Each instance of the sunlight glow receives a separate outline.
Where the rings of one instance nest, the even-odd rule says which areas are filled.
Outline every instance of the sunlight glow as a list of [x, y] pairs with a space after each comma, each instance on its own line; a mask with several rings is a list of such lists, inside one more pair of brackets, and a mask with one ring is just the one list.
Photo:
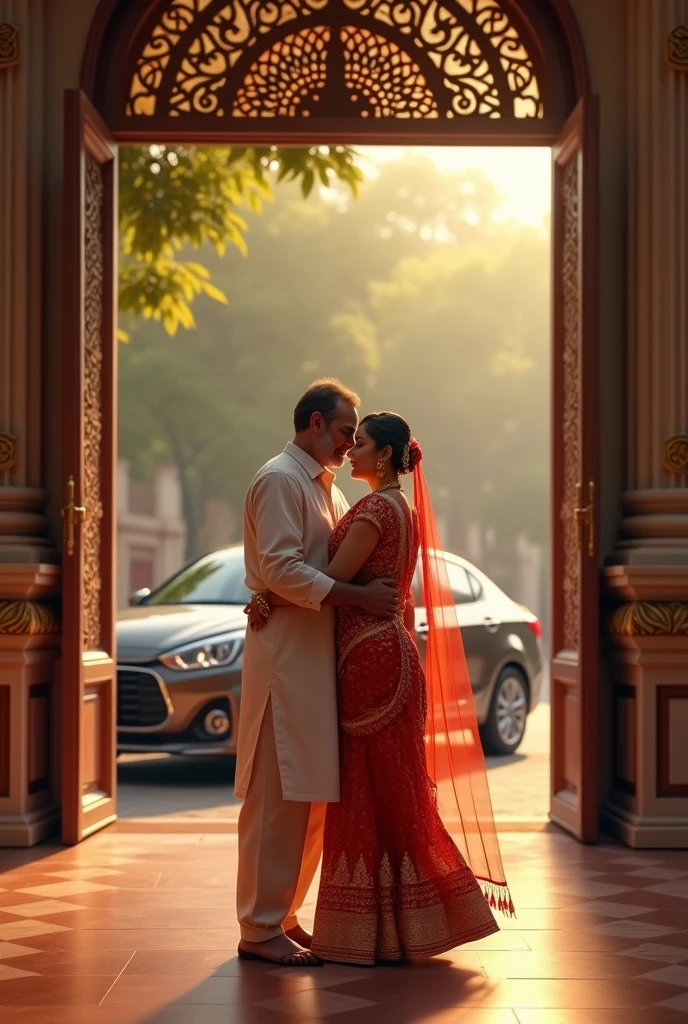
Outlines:
[[544, 218], [549, 217], [551, 200], [551, 151], [545, 147], [425, 147], [357, 147], [362, 158], [361, 165], [366, 176], [376, 176], [376, 166], [391, 160], [401, 159], [409, 153], [420, 154], [434, 161], [438, 168], [448, 172], [478, 169], [491, 179], [505, 199], [498, 218], [504, 221], [514, 220], [532, 226], [540, 226]]

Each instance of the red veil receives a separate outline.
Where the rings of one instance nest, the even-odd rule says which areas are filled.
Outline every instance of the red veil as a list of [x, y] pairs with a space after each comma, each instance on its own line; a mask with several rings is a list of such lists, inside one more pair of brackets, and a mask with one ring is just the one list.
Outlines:
[[490, 906], [514, 917], [514, 908], [503, 868], [463, 644], [445, 563], [436, 553], [443, 549], [424, 474], [419, 460], [413, 471], [415, 505], [418, 516], [423, 592], [428, 626], [426, 673], [428, 705], [426, 736], [428, 772], [436, 787], [438, 809], [446, 827], [456, 842], [470, 868], [480, 883]]

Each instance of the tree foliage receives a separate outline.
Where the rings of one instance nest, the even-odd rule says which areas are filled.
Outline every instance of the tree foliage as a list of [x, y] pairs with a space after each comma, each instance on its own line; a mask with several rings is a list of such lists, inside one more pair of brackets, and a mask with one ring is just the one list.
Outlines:
[[[232, 147], [215, 148], [155, 145], [122, 149], [120, 164], [119, 219], [121, 245], [119, 309], [128, 328], [139, 318], [160, 321], [169, 335], [175, 334], [179, 327], [192, 328], [197, 325], [190, 305], [200, 294], [225, 304], [228, 295], [212, 283], [210, 271], [199, 261], [182, 258], [182, 252], [211, 245], [220, 257], [230, 248], [245, 256], [248, 250], [246, 213], [260, 214], [266, 202], [272, 201], [274, 183], [299, 183], [302, 195], [308, 198], [317, 182], [327, 187], [335, 180], [355, 195], [362, 177], [352, 150], [346, 147], [299, 149]], [[127, 339], [127, 331], [123, 329], [120, 338]]]

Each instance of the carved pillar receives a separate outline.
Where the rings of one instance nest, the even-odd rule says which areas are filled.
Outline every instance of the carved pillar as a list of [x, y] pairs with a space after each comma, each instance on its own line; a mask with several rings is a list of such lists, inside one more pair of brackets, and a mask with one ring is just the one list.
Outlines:
[[631, 846], [688, 846], [688, 520], [688, 0], [628, 0], [629, 275], [628, 414], [627, 491], [623, 498], [623, 516], [616, 550], [605, 569], [606, 590], [613, 607], [609, 622], [608, 647], [615, 728], [612, 795], [605, 811], [607, 824]]
[[47, 534], [47, 521], [42, 512], [47, 497], [42, 487], [41, 444], [41, 407], [42, 349], [41, 340], [42, 134], [43, 0], [0, 0], [0, 153], [11, 157], [0, 161], [0, 845], [30, 845], [55, 829], [58, 819], [52, 763], [51, 724], [56, 718], [54, 672], [59, 642], [59, 623], [55, 601], [59, 588], [59, 557]]

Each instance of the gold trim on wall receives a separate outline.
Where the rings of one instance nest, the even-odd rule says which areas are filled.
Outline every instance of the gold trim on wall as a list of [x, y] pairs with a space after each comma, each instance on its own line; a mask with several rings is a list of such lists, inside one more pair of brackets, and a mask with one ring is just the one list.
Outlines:
[[12, 67], [19, 63], [19, 35], [18, 30], [8, 23], [2, 23], [0, 26], [0, 70]]
[[11, 435], [4, 433], [0, 433], [0, 472], [4, 472], [10, 470], [14, 467], [16, 459], [16, 439]]
[[668, 40], [668, 61], [670, 66], [676, 70], [683, 71], [688, 71], [688, 26], [684, 25], [678, 25], [669, 33]]
[[661, 602], [637, 601], [619, 607], [611, 615], [608, 622], [608, 629], [611, 634], [621, 636], [688, 636], [688, 602], [678, 601]]
[[26, 635], [31, 636], [56, 634], [60, 632], [60, 624], [58, 615], [52, 607], [28, 600], [16, 599], [5, 599], [0, 601], [0, 635]]
[[688, 434], [679, 434], [671, 437], [666, 440], [664, 447], [664, 465], [666, 470], [670, 473], [680, 475], [684, 473], [688, 470]]

